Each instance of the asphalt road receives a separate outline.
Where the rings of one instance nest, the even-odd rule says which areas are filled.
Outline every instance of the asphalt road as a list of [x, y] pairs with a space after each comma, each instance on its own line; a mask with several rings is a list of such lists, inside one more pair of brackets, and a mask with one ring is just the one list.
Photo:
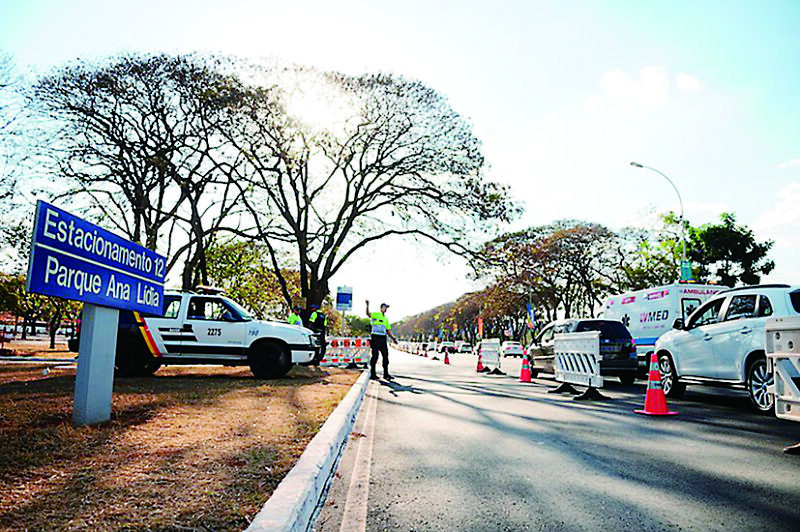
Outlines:
[[531, 385], [518, 382], [520, 360], [503, 360], [504, 377], [475, 373], [476, 359], [470, 355], [451, 355], [451, 365], [392, 350], [391, 367], [396, 383], [372, 383], [327, 499], [313, 528], [319, 532], [371, 530], [492, 530], [800, 530], [800, 457], [782, 453], [783, 446], [800, 441], [800, 424], [750, 413], [744, 393], [690, 387], [684, 399], [668, 402], [678, 417], [649, 417], [632, 413], [644, 405], [645, 383], [624, 386], [610, 379], [602, 391], [609, 399], [590, 403], [574, 401], [571, 396], [546, 393], [557, 385], [553, 380], [535, 379]]

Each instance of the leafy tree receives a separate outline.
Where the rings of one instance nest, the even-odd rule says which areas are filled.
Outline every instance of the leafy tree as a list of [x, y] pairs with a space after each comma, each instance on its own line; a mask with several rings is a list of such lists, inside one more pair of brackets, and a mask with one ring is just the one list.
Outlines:
[[558, 221], [546, 226], [535, 227], [519, 232], [506, 234], [484, 244], [480, 257], [472, 263], [477, 277], [489, 280], [497, 288], [515, 295], [515, 303], [520, 310], [515, 311], [516, 319], [525, 319], [525, 304], [530, 299], [538, 316], [551, 320], [561, 313], [568, 317], [572, 315], [592, 315], [610, 289], [607, 272], [614, 266], [614, 234], [602, 225], [575, 221]]
[[48, 303], [46, 296], [28, 293], [25, 287], [25, 277], [21, 275], [12, 275], [0, 274], [0, 310], [7, 312], [23, 320], [21, 339], [26, 339], [29, 328], [33, 328], [36, 322], [46, 314]]
[[[237, 183], [242, 189], [245, 206], [256, 223], [256, 231], [248, 234], [265, 245], [280, 280], [287, 249], [299, 266], [301, 292], [310, 304], [319, 303], [329, 292], [329, 281], [354, 254], [376, 241], [391, 237], [416, 237], [428, 240], [460, 254], [469, 251], [462, 241], [470, 229], [511, 218], [516, 212], [504, 187], [484, 179], [480, 144], [467, 122], [453, 110], [443, 96], [420, 83], [389, 75], [350, 76], [304, 69], [259, 72], [262, 78], [280, 80], [289, 77], [294, 81], [283, 88], [277, 83], [252, 87], [245, 98], [232, 110], [228, 124], [229, 140], [246, 159], [246, 168]], [[334, 124], [320, 124], [293, 112], [295, 99], [311, 98], [323, 106]], [[286, 300], [290, 298], [288, 283], [281, 282]]]
[[617, 235], [613, 245], [613, 257], [614, 266], [607, 270], [607, 280], [612, 292], [618, 293], [669, 284], [677, 281], [680, 276], [681, 249], [680, 232], [680, 220], [674, 213], [670, 212], [660, 216], [661, 225], [655, 229], [625, 228]]
[[[369, 336], [371, 333], [371, 323], [369, 319], [355, 315], [347, 314], [346, 319], [347, 334], [351, 334], [355, 336]], [[332, 330], [339, 330], [335, 328]]]
[[[283, 319], [287, 315], [290, 308], [282, 294], [279, 282], [270, 265], [264, 260], [267, 256], [263, 248], [252, 241], [233, 240], [225, 243], [214, 243], [207, 251], [207, 261], [209, 280], [214, 286], [221, 288], [233, 299], [245, 305], [257, 318], [262, 319], [272, 316]], [[300, 296], [298, 271], [285, 270], [282, 274], [289, 287], [292, 300], [297, 300]]]
[[774, 268], [774, 262], [766, 257], [774, 243], [773, 241], [757, 242], [751, 230], [745, 226], [736, 224], [735, 214], [723, 212], [720, 224], [707, 224], [695, 229], [691, 229], [691, 248], [689, 252], [690, 259], [700, 265], [700, 276], [705, 279], [713, 275], [721, 284], [732, 287], [739, 283], [747, 285], [760, 283], [761, 275], [769, 274]]

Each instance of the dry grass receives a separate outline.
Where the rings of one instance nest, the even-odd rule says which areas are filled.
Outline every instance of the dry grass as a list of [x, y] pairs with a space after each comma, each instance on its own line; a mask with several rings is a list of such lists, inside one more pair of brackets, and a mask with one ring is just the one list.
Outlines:
[[317, 430], [360, 375], [357, 371], [295, 367], [285, 379], [266, 381], [254, 380], [246, 368], [196, 367], [169, 367], [160, 369], [153, 378], [116, 379], [111, 422], [89, 427], [71, 426], [74, 369], [53, 367], [45, 376], [41, 366], [1, 366], [0, 376], [0, 530], [243, 530], [296, 461]]

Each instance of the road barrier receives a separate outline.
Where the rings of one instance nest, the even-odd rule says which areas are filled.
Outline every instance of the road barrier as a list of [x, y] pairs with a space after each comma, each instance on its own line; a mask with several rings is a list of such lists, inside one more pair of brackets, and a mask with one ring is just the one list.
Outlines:
[[796, 317], [769, 318], [765, 326], [768, 369], [774, 376], [774, 383], [769, 391], [774, 395], [775, 406], [775, 413], [777, 417], [796, 421], [800, 421], [800, 318]]
[[486, 368], [488, 374], [499, 375], [505, 374], [501, 371], [500, 340], [498, 339], [485, 339], [481, 341], [479, 354], [481, 358], [482, 365]]
[[663, 389], [658, 362], [658, 355], [652, 352], [648, 380], [648, 385], [645, 398], [645, 404], [643, 409], [634, 410], [635, 413], [654, 416], [668, 416], [677, 415], [677, 412], [669, 410]]
[[600, 363], [602, 358], [600, 352], [600, 331], [588, 331], [587, 332], [560, 334], [556, 335], [554, 341], [554, 348], [555, 356], [554, 363], [556, 380], [563, 384], [550, 392], [557, 393], [567, 392], [572, 393], [578, 393], [571, 385], [588, 386], [586, 391], [574, 399], [583, 400], [606, 398], [596, 390], [603, 387], [603, 378], [600, 374]]
[[370, 340], [366, 338], [348, 337], [336, 337], [328, 340], [327, 345], [326, 353], [324, 357], [320, 362], [320, 366], [325, 367], [346, 367], [352, 364], [359, 365], [366, 365], [369, 360]]

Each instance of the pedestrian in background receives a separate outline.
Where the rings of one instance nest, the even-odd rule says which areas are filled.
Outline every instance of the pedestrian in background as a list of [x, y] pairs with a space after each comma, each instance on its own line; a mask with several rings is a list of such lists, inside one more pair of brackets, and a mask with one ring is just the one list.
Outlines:
[[370, 379], [378, 380], [376, 369], [379, 352], [382, 356], [383, 374], [384, 379], [391, 381], [394, 380], [389, 371], [389, 356], [388, 351], [387, 336], [396, 342], [397, 341], [391, 330], [391, 325], [385, 314], [390, 305], [382, 303], [380, 307], [380, 312], [370, 312], [369, 305], [369, 300], [366, 300], [366, 315], [370, 319], [371, 327], [371, 346], [372, 354], [370, 360], [370, 366], [371, 370]]
[[301, 310], [300, 306], [296, 305], [289, 313], [287, 320], [289, 324], [302, 326], [302, 319], [300, 316]]

